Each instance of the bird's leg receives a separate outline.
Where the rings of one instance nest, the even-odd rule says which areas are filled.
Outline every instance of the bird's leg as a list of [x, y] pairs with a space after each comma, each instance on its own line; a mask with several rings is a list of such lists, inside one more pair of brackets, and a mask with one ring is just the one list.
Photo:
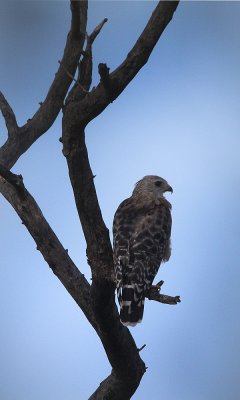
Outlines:
[[152, 285], [150, 289], [154, 288], [158, 290], [159, 294], [160, 293], [162, 285], [163, 285], [164, 281], [162, 280], [160, 281], [155, 285]]

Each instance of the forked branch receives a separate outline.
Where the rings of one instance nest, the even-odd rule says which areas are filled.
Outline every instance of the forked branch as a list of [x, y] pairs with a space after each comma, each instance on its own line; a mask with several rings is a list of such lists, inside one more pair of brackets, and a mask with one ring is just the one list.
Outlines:
[[145, 28], [126, 58], [116, 70], [109, 74], [109, 80], [111, 84], [107, 89], [102, 82], [83, 99], [76, 101], [71, 104], [72, 110], [68, 112], [68, 113], [73, 125], [77, 125], [81, 122], [81, 126], [86, 126], [89, 122], [101, 113], [110, 103], [116, 99], [146, 63], [152, 51], [166, 27], [171, 20], [178, 5], [179, 1], [160, 1], [157, 5]]
[[[29, 119], [27, 123], [18, 130], [18, 139], [11, 128], [9, 132], [9, 138], [0, 150], [0, 163], [10, 169], [21, 155], [43, 134], [50, 128], [62, 108], [64, 101], [66, 95], [72, 82], [72, 78], [75, 74], [83, 48], [85, 37], [87, 18], [87, 1], [79, 1], [71, 0], [71, 6], [72, 16], [71, 29], [68, 35], [62, 60], [54, 79], [45, 99], [41, 104], [40, 107], [33, 117]], [[13, 121], [13, 114], [10, 113], [11, 125]], [[65, 68], [70, 73], [66, 74]]]
[[[74, 78], [75, 84], [69, 93], [66, 100], [66, 104], [70, 102], [82, 101], [85, 96], [89, 91], [92, 81], [92, 71], [93, 67], [92, 56], [92, 46], [94, 41], [100, 32], [102, 28], [107, 21], [106, 17], [93, 31], [89, 36], [87, 35], [86, 43], [86, 47], [82, 53], [83, 56], [80, 61], [78, 65], [78, 76], [76, 80]], [[67, 71], [68, 75], [70, 73]]]

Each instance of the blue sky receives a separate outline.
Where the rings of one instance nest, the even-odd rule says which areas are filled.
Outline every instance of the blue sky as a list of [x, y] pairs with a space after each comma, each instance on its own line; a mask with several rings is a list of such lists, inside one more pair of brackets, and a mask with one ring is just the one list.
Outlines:
[[[240, 80], [239, 76], [240, 66], [240, 2], [182, 2], [145, 67], [118, 99], [87, 127], [87, 141], [98, 194], [105, 221], [110, 230], [114, 213], [119, 203], [131, 193], [134, 183], [146, 174], [157, 174], [167, 179], [174, 189], [174, 194], [170, 197], [173, 207], [172, 257], [159, 271], [158, 278], [164, 280], [163, 293], [182, 296], [182, 303], [174, 307], [147, 301], [143, 323], [132, 330], [137, 346], [148, 345], [141, 353], [148, 369], [137, 392], [132, 398], [138, 400], [193, 400], [237, 400], [240, 389], [239, 377], [240, 359], [239, 285], [240, 231], [239, 197], [240, 187]], [[58, 281], [36, 250], [35, 244], [13, 210], [1, 196], [0, 201], [0, 246], [1, 254], [0, 277], [0, 304], [1, 318], [0, 341], [0, 398], [7, 400], [67, 400], [86, 399], [111, 370], [99, 340], [74, 301]], [[1, 0], [0, 5], [0, 87], [15, 111], [19, 126], [32, 116], [45, 96], [58, 67], [70, 21], [69, 3], [64, 1], [11, 1]], [[61, 115], [53, 127], [24, 154], [12, 170], [23, 175], [26, 187], [34, 196], [46, 217], [75, 262], [89, 280], [90, 274], [85, 257], [85, 244], [75, 208], [65, 162], [58, 139], [61, 135]], [[110, 18], [94, 45], [95, 68], [93, 85], [98, 84], [97, 66], [99, 62], [106, 62], [112, 71], [123, 60], [144, 26], [156, 4], [152, 2], [110, 2], [94, 1], [89, 6], [89, 32], [105, 17]], [[0, 144], [6, 139], [5, 125], [0, 119]]]

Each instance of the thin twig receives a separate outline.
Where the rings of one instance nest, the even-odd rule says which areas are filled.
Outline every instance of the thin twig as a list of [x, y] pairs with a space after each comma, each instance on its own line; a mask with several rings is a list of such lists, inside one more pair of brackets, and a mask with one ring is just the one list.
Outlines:
[[142, 351], [146, 346], [146, 344], [142, 345], [139, 349], [138, 347], [138, 352]]
[[105, 23], [108, 21], [108, 18], [104, 18], [99, 24], [87, 38], [90, 44], [92, 44], [96, 38], [97, 36], [100, 32]]
[[88, 93], [88, 91], [84, 89], [84, 87], [80, 84], [78, 80], [76, 80], [72, 74], [71, 74], [60, 60], [58, 60], [58, 62], [63, 68], [66, 73], [80, 88], [86, 93]]
[[[83, 56], [78, 66], [78, 74], [77, 83], [88, 92], [91, 86], [92, 80], [92, 71], [93, 67], [92, 58], [92, 45], [97, 36], [100, 32], [103, 26], [107, 21], [106, 17], [93, 31], [89, 36], [87, 34], [87, 41], [85, 50], [82, 53]], [[77, 98], [76, 93], [71, 93], [69, 97], [73, 96], [75, 99]], [[74, 92], [75, 88], [73, 88]], [[79, 92], [77, 95], [79, 96]]]

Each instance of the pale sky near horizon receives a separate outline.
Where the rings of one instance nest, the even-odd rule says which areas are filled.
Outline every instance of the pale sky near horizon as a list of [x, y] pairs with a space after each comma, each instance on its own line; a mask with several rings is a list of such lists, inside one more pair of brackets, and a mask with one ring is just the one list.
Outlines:
[[[173, 18], [153, 52], [148, 63], [117, 100], [87, 127], [86, 133], [90, 159], [104, 219], [110, 230], [114, 213], [119, 203], [130, 195], [136, 181], [146, 174], [157, 174], [167, 179], [174, 189], [173, 195], [168, 197], [173, 207], [172, 258], [159, 271], [157, 279], [164, 279], [163, 293], [181, 296], [182, 303], [174, 307], [147, 301], [143, 323], [131, 331], [138, 346], [146, 345], [141, 355], [148, 368], [133, 400], [237, 400], [240, 390], [240, 323], [239, 318], [240, 292], [238, 287], [240, 279], [240, 214], [239, 210], [240, 178], [240, 2], [181, 2]], [[75, 303], [36, 250], [36, 245], [15, 213], [1, 195], [0, 200], [0, 249], [1, 253], [0, 274], [0, 400], [86, 400], [110, 371], [110, 366], [98, 338]], [[0, 1], [0, 88], [15, 111], [19, 125], [24, 124], [34, 113], [45, 96], [56, 71], [62, 54], [70, 22], [69, 2], [65, 1]], [[52, 127], [13, 167], [13, 172], [23, 175], [25, 184], [38, 203], [48, 221], [76, 264], [89, 281], [91, 277], [85, 256], [85, 244], [75, 208], [65, 160], [61, 151], [61, 114]], [[151, 1], [91, 1], [89, 7], [88, 33], [105, 17], [110, 18], [94, 44], [94, 87], [98, 82], [97, 66], [99, 62], [107, 63], [111, 71], [120, 64], [144, 27], [156, 4]], [[6, 136], [4, 122], [0, 116], [0, 144], [4, 143]]]

